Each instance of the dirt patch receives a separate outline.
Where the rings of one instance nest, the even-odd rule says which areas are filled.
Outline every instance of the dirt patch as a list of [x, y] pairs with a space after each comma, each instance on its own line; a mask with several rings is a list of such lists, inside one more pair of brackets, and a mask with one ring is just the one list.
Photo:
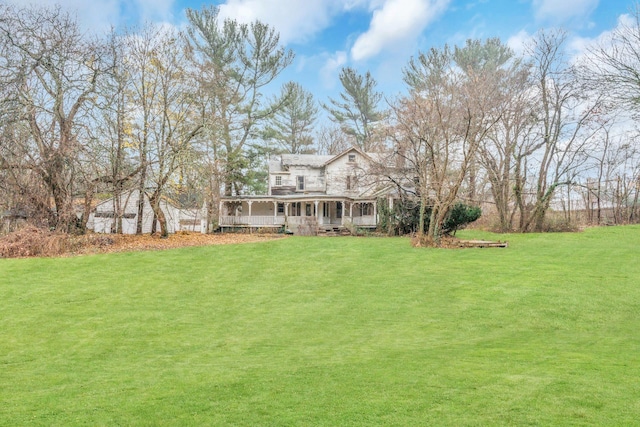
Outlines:
[[89, 233], [81, 236], [75, 236], [53, 232], [29, 226], [0, 238], [0, 258], [37, 257], [57, 257], [87, 254], [170, 249], [191, 246], [219, 245], [247, 243], [283, 238], [283, 235], [258, 233], [252, 234], [237, 234], [233, 233], [217, 234], [208, 234], [183, 232], [170, 235], [168, 238], [162, 238], [158, 235], [110, 235]]

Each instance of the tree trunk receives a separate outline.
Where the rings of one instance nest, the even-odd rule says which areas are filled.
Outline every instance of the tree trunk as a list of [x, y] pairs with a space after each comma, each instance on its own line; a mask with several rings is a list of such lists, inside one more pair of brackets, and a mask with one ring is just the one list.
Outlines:
[[149, 196], [150, 203], [154, 213], [154, 218], [152, 230], [152, 235], [156, 230], [156, 222], [158, 222], [160, 226], [160, 234], [162, 238], [167, 238], [169, 234], [168, 229], [166, 217], [160, 206], [160, 195], [158, 192], [154, 192], [151, 196]]
[[138, 235], [142, 234], [143, 225], [144, 203], [144, 195], [146, 176], [146, 169], [144, 166], [141, 171], [140, 179], [138, 187], [138, 194], [137, 213], [136, 234]]

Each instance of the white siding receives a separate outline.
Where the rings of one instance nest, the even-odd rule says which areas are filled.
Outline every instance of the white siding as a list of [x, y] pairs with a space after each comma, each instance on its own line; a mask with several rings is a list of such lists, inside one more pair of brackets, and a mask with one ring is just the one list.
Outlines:
[[[95, 213], [91, 214], [88, 223], [93, 225], [93, 231], [99, 233], [111, 233], [112, 228], [116, 220], [114, 211], [115, 207], [114, 199], [110, 199], [96, 205]], [[123, 234], [136, 234], [138, 203], [138, 190], [125, 193], [121, 196], [122, 212], [124, 216], [122, 219], [122, 230]], [[162, 210], [165, 214], [167, 221], [167, 228], [169, 233], [174, 233], [181, 229], [180, 223], [181, 219], [187, 219], [193, 217], [194, 222], [198, 219], [197, 214], [187, 213], [191, 211], [186, 210], [182, 211], [163, 200], [160, 205]], [[142, 226], [142, 233], [146, 234], [151, 232], [153, 220], [153, 212], [148, 198], [145, 194], [144, 199]], [[191, 226], [187, 229], [193, 229], [193, 231], [199, 231], [199, 227]], [[155, 230], [160, 231], [159, 222]]]
[[[327, 184], [326, 194], [331, 195], [343, 195], [353, 197], [357, 196], [363, 192], [366, 187], [367, 182], [366, 169], [368, 165], [367, 159], [363, 158], [361, 154], [354, 150], [345, 154], [328, 164], [325, 172]], [[355, 154], [356, 162], [348, 162], [349, 154]], [[349, 189], [346, 188], [349, 183]]]

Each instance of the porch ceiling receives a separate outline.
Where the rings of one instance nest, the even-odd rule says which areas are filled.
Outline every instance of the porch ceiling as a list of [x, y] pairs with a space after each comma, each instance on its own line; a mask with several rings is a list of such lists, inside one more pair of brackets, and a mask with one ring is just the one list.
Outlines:
[[236, 197], [228, 196], [220, 197], [222, 202], [283, 202], [334, 201], [339, 201], [356, 203], [361, 202], [374, 202], [378, 199], [374, 197], [352, 197], [342, 196], [320, 195], [311, 195], [294, 195], [272, 196], [240, 196]]

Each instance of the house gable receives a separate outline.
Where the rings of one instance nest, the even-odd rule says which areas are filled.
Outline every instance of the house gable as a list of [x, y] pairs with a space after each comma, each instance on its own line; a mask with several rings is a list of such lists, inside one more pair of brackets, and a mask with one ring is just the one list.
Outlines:
[[358, 197], [367, 192], [370, 185], [371, 178], [369, 171], [372, 160], [368, 154], [355, 147], [350, 148], [335, 156], [325, 164], [325, 174], [327, 182], [327, 195], [342, 195], [350, 197]]
[[269, 195], [311, 194], [324, 194], [326, 190], [326, 186], [324, 170], [324, 164], [334, 156], [329, 156], [294, 154], [282, 154], [279, 162], [273, 161], [269, 161]]
[[372, 161], [371, 157], [366, 153], [357, 147], [353, 146], [334, 156], [325, 163], [325, 167], [334, 162], [339, 161], [346, 157], [347, 163], [352, 163], [352, 164], [368, 162]]
[[370, 174], [371, 166], [376, 163], [374, 154], [367, 153], [356, 147], [351, 147], [336, 155], [320, 155], [282, 154], [279, 159], [273, 159], [269, 161], [269, 196], [316, 195], [336, 196], [353, 198], [368, 197], [377, 189], [373, 187], [377, 179]]

